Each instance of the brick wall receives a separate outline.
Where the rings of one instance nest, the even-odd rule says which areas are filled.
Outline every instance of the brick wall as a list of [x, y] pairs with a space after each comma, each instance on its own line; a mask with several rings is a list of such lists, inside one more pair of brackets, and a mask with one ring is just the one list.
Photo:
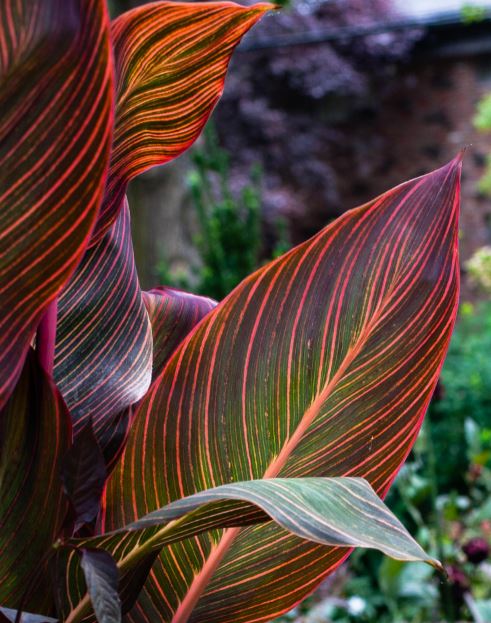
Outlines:
[[[382, 100], [363, 109], [339, 127], [346, 139], [334, 150], [330, 149], [329, 160], [337, 171], [338, 192], [343, 209], [354, 207], [406, 179], [417, 176], [441, 165], [452, 158], [463, 146], [468, 146], [464, 162], [462, 190], [461, 253], [464, 262], [478, 247], [491, 243], [491, 198], [482, 196], [478, 191], [477, 183], [484, 170], [486, 154], [491, 154], [491, 134], [478, 133], [473, 127], [472, 122], [478, 99], [491, 89], [491, 58], [471, 57], [467, 59], [434, 59], [429, 62], [417, 61], [404, 69], [392, 80], [393, 86]], [[312, 216], [316, 226], [329, 216], [327, 207], [318, 205], [313, 211]], [[464, 298], [475, 295], [466, 282], [464, 274]]]

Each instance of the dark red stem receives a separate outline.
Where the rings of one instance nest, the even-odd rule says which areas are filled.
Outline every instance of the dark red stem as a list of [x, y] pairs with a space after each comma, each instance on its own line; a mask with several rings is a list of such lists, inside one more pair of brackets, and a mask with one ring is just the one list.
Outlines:
[[54, 299], [48, 307], [37, 329], [36, 348], [38, 355], [38, 359], [41, 365], [48, 374], [53, 375], [56, 332], [57, 314], [57, 299]]

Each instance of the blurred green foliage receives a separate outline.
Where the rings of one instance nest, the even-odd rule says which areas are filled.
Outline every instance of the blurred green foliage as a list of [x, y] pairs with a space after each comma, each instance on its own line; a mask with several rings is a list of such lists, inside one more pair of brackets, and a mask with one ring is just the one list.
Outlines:
[[491, 303], [485, 302], [476, 306], [466, 303], [461, 306], [459, 320], [452, 339], [441, 377], [438, 400], [434, 401], [431, 408], [431, 416], [436, 455], [443, 458], [437, 464], [438, 487], [446, 490], [454, 488], [458, 490], [465, 488], [464, 477], [468, 460], [465, 451], [465, 421], [470, 417], [481, 428], [491, 428]]
[[196, 238], [195, 243], [203, 263], [200, 276], [199, 291], [218, 300], [223, 298], [244, 278], [256, 269], [260, 262], [261, 234], [260, 211], [260, 172], [257, 167], [251, 171], [249, 183], [234, 197], [230, 184], [229, 156], [219, 145], [214, 127], [209, 124], [204, 134], [204, 146], [200, 149], [196, 149], [192, 156], [194, 169], [190, 174], [188, 180], [199, 221], [200, 232]]
[[477, 249], [471, 257], [466, 261], [465, 265], [470, 281], [478, 290], [487, 295], [491, 295], [491, 246], [484, 246]]
[[[473, 120], [474, 127], [483, 133], [491, 131], [491, 94], [486, 94], [478, 103], [476, 113]], [[486, 168], [484, 173], [479, 182], [478, 187], [481, 193], [488, 196], [491, 196], [491, 155], [487, 155], [486, 162]]]
[[266, 261], [284, 253], [289, 248], [285, 221], [277, 219], [273, 233], [274, 241], [268, 253], [264, 248], [261, 208], [261, 170], [253, 166], [247, 183], [237, 192], [232, 187], [228, 152], [220, 147], [214, 127], [210, 122], [204, 130], [202, 146], [194, 148], [191, 154], [193, 168], [188, 177], [188, 182], [198, 221], [199, 231], [194, 241], [202, 264], [191, 278], [184, 275], [172, 275], [164, 262], [158, 267], [159, 277], [162, 282], [184, 288], [221, 301], [231, 290]]
[[473, 4], [464, 4], [461, 8], [461, 18], [464, 24], [471, 24], [478, 23], [486, 19], [488, 12], [486, 7]]

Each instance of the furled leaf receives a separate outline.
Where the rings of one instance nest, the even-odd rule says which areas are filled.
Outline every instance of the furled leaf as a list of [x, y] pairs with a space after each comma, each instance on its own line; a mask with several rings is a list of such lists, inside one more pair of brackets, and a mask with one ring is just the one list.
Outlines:
[[84, 250], [98, 212], [104, 188], [111, 144], [113, 92], [109, 40], [109, 25], [104, 2], [100, 0], [3, 0], [0, 4], [0, 159], [0, 252], [1, 261], [0, 280], [0, 408], [5, 404], [21, 371], [26, 353], [45, 309], [72, 273]]
[[152, 367], [152, 338], [150, 322], [142, 297], [135, 266], [131, 238], [129, 209], [127, 203], [113, 225], [98, 245], [90, 247], [59, 300], [54, 376], [71, 412], [76, 435], [90, 420], [97, 439], [108, 461], [116, 454], [125, 438], [131, 415], [127, 407], [143, 396], [150, 383]]
[[[0, 541], [0, 605], [12, 608], [23, 608], [41, 613], [49, 595], [35, 584], [44, 579], [42, 574], [44, 561], [53, 543], [57, 538], [67, 510], [67, 501], [63, 494], [60, 473], [62, 460], [71, 442], [70, 418], [61, 396], [50, 379], [38, 364], [35, 353], [31, 350], [26, 359], [24, 369], [13, 394], [0, 414]], [[21, 600], [25, 590], [30, 591], [30, 597], [22, 607]]]
[[[58, 623], [57, 619], [56, 619], [42, 615], [35, 614], [23, 612], [21, 619], [21, 623]], [[5, 623], [15, 623], [17, 614], [18, 611], [7, 608], [0, 608], [0, 623], [4, 621], [1, 617], [3, 615], [5, 619]]]
[[[396, 517], [391, 513], [365, 480], [357, 478], [297, 478], [260, 480], [224, 485], [177, 501], [138, 520], [124, 529], [104, 536], [71, 541], [75, 547], [98, 547], [110, 551], [117, 561], [124, 579], [156, 552], [164, 546], [214, 528], [249, 525], [273, 520], [284, 529], [302, 538], [319, 543], [347, 547], [359, 546], [378, 549], [395, 558], [405, 560], [425, 560], [438, 567], [437, 561], [428, 557], [411, 537]], [[157, 526], [159, 531], [148, 529]]]
[[100, 512], [100, 502], [107, 475], [103, 453], [92, 430], [90, 420], [84, 427], [74, 441], [63, 461], [62, 478], [65, 492], [70, 500], [74, 515], [75, 529], [78, 529], [82, 524], [94, 522]]
[[[367, 479], [378, 495], [384, 496], [415, 440], [441, 368], [456, 315], [459, 277], [457, 247], [460, 157], [439, 170], [396, 187], [371, 202], [347, 213], [308, 241], [264, 267], [245, 280], [207, 316], [176, 351], [138, 409], [123, 457], [108, 484], [106, 530], [117, 528], [175, 500], [229, 482], [262, 478], [359, 476]], [[291, 607], [309, 592], [348, 555], [346, 549], [306, 542], [269, 523], [259, 526], [203, 535], [164, 548], [129, 618], [133, 621], [152, 621], [156, 611], [164, 621], [202, 623], [268, 621]]]
[[110, 554], [104, 551], [90, 550], [82, 550], [81, 565], [94, 611], [96, 615], [98, 623], [121, 623], [121, 605], [118, 593], [118, 570], [116, 564]]
[[180, 2], [154, 2], [126, 12], [113, 21], [111, 31], [116, 64], [117, 86], [116, 124], [110, 171], [102, 212], [98, 222], [94, 240], [98, 240], [115, 218], [124, 198], [127, 184], [132, 178], [153, 166], [162, 164], [177, 156], [190, 146], [198, 136], [222, 92], [226, 72], [232, 52], [244, 34], [272, 6], [267, 4], [245, 7], [229, 2], [184, 3]]
[[153, 367], [152, 378], [154, 379], [160, 374], [168, 360], [177, 347], [203, 317], [216, 306], [216, 302], [211, 299], [167, 287], [161, 287], [143, 293], [144, 301], [151, 321], [153, 338]]

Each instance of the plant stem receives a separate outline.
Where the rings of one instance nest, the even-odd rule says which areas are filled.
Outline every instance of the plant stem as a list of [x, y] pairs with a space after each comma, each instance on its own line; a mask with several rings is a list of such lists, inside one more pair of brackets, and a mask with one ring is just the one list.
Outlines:
[[[430, 409], [426, 416], [426, 446], [428, 466], [428, 474], [430, 485], [431, 499], [433, 511], [435, 527], [435, 541], [437, 552], [437, 556], [444, 568], [445, 564], [444, 538], [441, 513], [438, 509], [438, 490], [436, 466], [436, 455], [432, 435], [431, 420]], [[439, 590], [440, 594], [441, 609], [448, 623], [455, 623], [456, 619], [455, 614], [450, 587], [447, 580], [440, 580]]]
[[[165, 535], [186, 521], [186, 515], [179, 518], [180, 519], [173, 520], [164, 526], [142, 545], [139, 545], [133, 549], [117, 563], [119, 571], [120, 577], [127, 571], [131, 569], [137, 562], [158, 548], [163, 546], [161, 542]], [[87, 592], [70, 614], [64, 623], [79, 623], [91, 613], [92, 607], [90, 596]], [[234, 530], [233, 528], [228, 530]]]
[[54, 299], [49, 305], [37, 329], [36, 348], [39, 362], [45, 371], [52, 377], [54, 365], [54, 358], [56, 334], [57, 314], [57, 299]]
[[240, 532], [241, 528], [227, 528], [220, 542], [212, 552], [205, 565], [194, 579], [189, 590], [173, 616], [172, 623], [186, 623], [209, 582], [234, 540]]

